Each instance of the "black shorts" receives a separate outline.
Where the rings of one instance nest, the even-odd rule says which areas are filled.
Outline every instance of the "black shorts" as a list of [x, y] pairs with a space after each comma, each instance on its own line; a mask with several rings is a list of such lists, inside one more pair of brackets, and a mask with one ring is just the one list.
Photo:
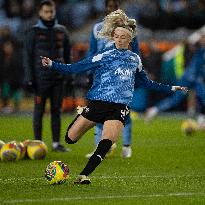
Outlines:
[[118, 120], [122, 122], [124, 126], [127, 117], [129, 113], [129, 109], [126, 105], [118, 103], [114, 103], [105, 101], [91, 101], [87, 104], [89, 105], [85, 107], [82, 113], [82, 116], [89, 120], [94, 122], [103, 124], [105, 121], [110, 120]]

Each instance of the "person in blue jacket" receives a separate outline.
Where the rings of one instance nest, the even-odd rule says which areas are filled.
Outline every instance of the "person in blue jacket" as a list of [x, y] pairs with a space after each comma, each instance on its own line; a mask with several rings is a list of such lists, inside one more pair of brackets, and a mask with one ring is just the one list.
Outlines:
[[46, 57], [42, 57], [42, 65], [47, 69], [51, 69], [63, 74], [85, 72], [89, 70], [95, 72], [95, 77], [92, 86], [88, 92], [87, 97], [89, 101], [88, 105], [84, 109], [82, 113], [77, 116], [68, 128], [65, 137], [65, 141], [69, 144], [75, 144], [83, 135], [83, 134], [93, 127], [98, 123], [103, 124], [103, 129], [101, 139], [95, 151], [84, 168], [80, 173], [74, 183], [81, 184], [87, 184], [92, 183], [88, 177], [102, 161], [107, 153], [111, 148], [112, 144], [116, 142], [122, 130], [129, 112], [129, 104], [132, 99], [136, 76], [138, 77], [137, 79], [138, 85], [147, 88], [152, 88], [161, 91], [168, 91], [182, 90], [186, 91], [186, 87], [165, 85], [155, 82], [147, 78], [146, 74], [142, 68], [142, 64], [139, 56], [128, 49], [135, 33], [134, 24], [133, 20], [130, 20], [123, 11], [118, 10], [106, 16], [104, 25], [102, 29], [99, 33], [99, 37], [110, 39], [113, 39], [115, 44], [113, 48], [103, 50], [96, 55], [87, 58], [79, 62], [72, 64], [65, 64], [55, 61], [53, 61]]
[[[193, 56], [182, 77], [178, 84], [181, 86], [185, 86], [195, 91], [196, 95], [197, 102], [202, 108], [205, 107], [205, 34], [203, 34], [200, 39], [199, 43], [199, 47], [195, 52]], [[186, 93], [180, 92], [176, 92], [171, 96], [167, 98], [164, 99], [154, 106], [148, 109], [145, 116], [145, 120], [148, 121], [152, 120], [159, 112], [162, 112], [174, 107], [181, 103], [183, 99], [187, 96]]]
[[[104, 49], [108, 48], [113, 45], [113, 41], [103, 38], [98, 38], [98, 32], [102, 29], [104, 22], [105, 21], [100, 21], [102, 22], [99, 22], [94, 25], [90, 35], [90, 44], [89, 49], [87, 55], [87, 57], [95, 55], [95, 54]], [[129, 114], [125, 123], [125, 126], [122, 133], [123, 140], [122, 157], [126, 158], [130, 158], [132, 154], [131, 144], [132, 134], [132, 122]], [[120, 8], [120, 0], [107, 0], [105, 1], [106, 15]], [[103, 128], [103, 124], [98, 123], [95, 127], [95, 142], [96, 148], [100, 141], [102, 133]], [[134, 36], [130, 46], [132, 51], [133, 52], [139, 55], [139, 47], [137, 37], [138, 36]], [[116, 146], [114, 143], [109, 152], [109, 155], [112, 155]], [[86, 157], [89, 158], [91, 157], [95, 150], [90, 153], [86, 154]]]

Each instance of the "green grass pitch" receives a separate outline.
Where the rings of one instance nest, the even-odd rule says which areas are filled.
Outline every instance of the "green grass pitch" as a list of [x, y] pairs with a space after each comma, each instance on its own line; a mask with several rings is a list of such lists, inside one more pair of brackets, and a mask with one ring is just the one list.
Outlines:
[[[118, 142], [115, 154], [112, 158], [104, 160], [91, 176], [92, 183], [89, 185], [74, 185], [73, 181], [77, 175], [82, 169], [87, 161], [85, 154], [91, 151], [94, 147], [93, 134], [93, 130], [89, 131], [77, 144], [69, 146], [73, 150], [69, 153], [57, 153], [50, 151], [51, 143], [50, 120], [49, 116], [45, 116], [43, 123], [43, 138], [49, 148], [49, 152], [45, 160], [34, 161], [26, 159], [15, 162], [0, 162], [0, 204], [77, 204], [81, 205], [88, 204], [115, 204], [119, 205], [124, 204], [136, 204], [140, 205], [149, 204], [162, 204], [179, 205], [184, 204], [188, 205], [205, 204], [205, 133], [201, 132], [197, 133], [189, 137], [185, 136], [181, 133], [180, 126], [182, 119], [175, 119], [162, 117], [158, 118], [150, 125], [145, 125], [142, 119], [135, 120], [133, 123], [133, 155], [131, 159], [121, 159], [121, 137]], [[0, 139], [4, 141], [31, 139], [33, 138], [32, 129], [32, 116], [6, 116], [0, 115]], [[44, 178], [44, 171], [47, 165], [53, 160], [62, 160], [70, 167], [70, 178], [64, 185], [49, 185]], [[71, 116], [64, 115], [62, 121], [62, 143], [68, 122], [71, 122]]]

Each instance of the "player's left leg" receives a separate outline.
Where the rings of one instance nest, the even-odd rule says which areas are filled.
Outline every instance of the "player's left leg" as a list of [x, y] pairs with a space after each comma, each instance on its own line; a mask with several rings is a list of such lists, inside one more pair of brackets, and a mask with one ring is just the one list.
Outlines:
[[93, 155], [91, 156], [88, 162], [83, 170], [80, 174], [76, 181], [73, 183], [82, 184], [89, 184], [90, 182], [89, 178], [87, 176], [92, 173], [95, 169], [101, 162], [104, 158], [106, 154], [110, 149], [113, 143], [115, 143], [122, 130], [123, 126], [123, 124], [121, 121], [117, 120], [108, 120], [104, 122], [104, 123], [102, 135], [102, 139], [99, 143], [97, 148]]

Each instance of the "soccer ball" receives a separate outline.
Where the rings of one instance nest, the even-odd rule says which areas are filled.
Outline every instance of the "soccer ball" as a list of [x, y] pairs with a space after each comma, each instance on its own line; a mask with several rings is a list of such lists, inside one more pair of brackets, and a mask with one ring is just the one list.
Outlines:
[[197, 128], [197, 122], [195, 120], [191, 119], [186, 119], [188, 120], [183, 121], [181, 125], [181, 129], [184, 134], [187, 135], [191, 135], [196, 132]]
[[26, 146], [27, 148], [27, 154], [29, 158], [33, 160], [44, 159], [48, 151], [48, 149], [46, 145], [43, 141], [37, 140], [31, 140], [30, 142], [29, 140]]
[[2, 146], [1, 151], [1, 160], [4, 161], [15, 161], [19, 159], [20, 157], [20, 151], [15, 142], [9, 142], [11, 143], [7, 143]]
[[60, 184], [65, 183], [65, 182], [69, 177], [69, 169], [67, 165], [61, 161], [54, 161], [52, 162], [46, 167], [45, 172], [45, 176], [46, 180], [50, 183], [48, 184]]

